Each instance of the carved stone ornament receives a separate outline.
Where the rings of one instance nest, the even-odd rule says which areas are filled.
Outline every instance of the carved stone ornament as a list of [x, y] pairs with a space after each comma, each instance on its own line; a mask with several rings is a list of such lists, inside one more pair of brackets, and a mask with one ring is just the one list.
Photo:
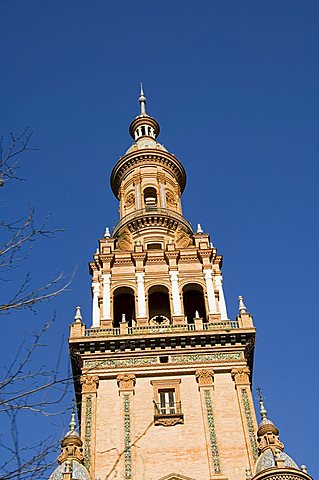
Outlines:
[[196, 379], [198, 383], [199, 387], [206, 386], [213, 386], [214, 377], [214, 373], [212, 369], [197, 369], [195, 372]]
[[133, 374], [121, 374], [117, 376], [117, 383], [120, 391], [133, 391], [136, 381], [136, 376]]
[[176, 205], [176, 198], [174, 194], [172, 192], [168, 191], [167, 193], [166, 191], [166, 202], [168, 206], [175, 207]]
[[167, 417], [157, 417], [154, 419], [154, 423], [155, 425], [159, 425], [167, 427], [170, 426], [174, 426], [178, 424], [183, 424], [184, 422], [183, 417], [181, 414], [180, 416], [176, 415], [177, 416], [172, 416], [171, 418]]
[[82, 385], [82, 393], [96, 393], [97, 388], [99, 383], [99, 378], [100, 377], [96, 376], [83, 375], [82, 377], [81, 375], [80, 381]]
[[131, 250], [133, 249], [133, 245], [130, 233], [129, 233], [128, 229], [125, 229], [120, 235], [117, 242], [117, 248], [120, 250], [124, 251]]
[[191, 245], [192, 245], [192, 240], [188, 233], [182, 228], [184, 227], [179, 226], [176, 231], [175, 236], [175, 242], [177, 247], [182, 248], [186, 248]]
[[231, 371], [231, 375], [236, 385], [249, 385], [250, 383], [249, 377], [250, 371], [248, 367], [242, 367], [244, 368], [236, 369], [232, 369]]
[[135, 202], [135, 197], [134, 193], [129, 193], [126, 198], [125, 201], [125, 206], [126, 208], [130, 208], [130, 207], [134, 206]]

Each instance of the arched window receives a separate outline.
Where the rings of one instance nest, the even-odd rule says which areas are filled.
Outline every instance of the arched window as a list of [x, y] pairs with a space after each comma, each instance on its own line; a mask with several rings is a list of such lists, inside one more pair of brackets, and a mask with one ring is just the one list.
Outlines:
[[144, 189], [144, 204], [146, 209], [151, 209], [156, 207], [157, 205], [157, 193], [155, 188], [153, 187], [148, 187]]
[[186, 285], [183, 289], [183, 294], [184, 314], [187, 319], [187, 323], [193, 323], [198, 311], [198, 316], [202, 318], [205, 323], [206, 321], [206, 313], [204, 296], [202, 287], [200, 285], [191, 283]]
[[113, 301], [113, 324], [114, 328], [118, 328], [121, 322], [124, 321], [128, 322], [129, 326], [132, 326], [132, 320], [135, 319], [135, 301], [134, 292], [132, 288], [126, 287], [121, 287], [114, 290]]
[[170, 323], [171, 317], [170, 308], [169, 293], [167, 288], [163, 286], [158, 285], [150, 288], [148, 292], [148, 299], [149, 315], [150, 323], [155, 325], [168, 324]]

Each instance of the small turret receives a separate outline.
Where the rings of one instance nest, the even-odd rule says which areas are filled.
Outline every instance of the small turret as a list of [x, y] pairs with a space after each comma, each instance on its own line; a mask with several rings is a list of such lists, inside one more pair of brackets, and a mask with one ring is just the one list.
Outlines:
[[139, 98], [140, 108], [140, 115], [135, 118], [130, 125], [129, 132], [133, 139], [137, 141], [143, 137], [150, 137], [155, 140], [159, 134], [160, 130], [160, 127], [157, 121], [146, 113], [146, 99], [143, 88], [141, 83], [141, 89]]
[[49, 480], [67, 480], [71, 479], [76, 480], [91, 480], [88, 472], [83, 463], [84, 463], [83, 444], [79, 434], [76, 428], [75, 413], [72, 409], [71, 419], [69, 426], [69, 430], [61, 441], [61, 453], [58, 458], [59, 465], [52, 474]]
[[264, 399], [260, 388], [257, 389], [259, 399], [261, 419], [257, 433], [257, 438], [259, 454], [255, 466], [253, 480], [284, 480], [288, 479], [301, 480], [312, 479], [303, 468], [300, 469], [291, 457], [284, 452], [284, 445], [279, 438], [279, 430], [268, 417], [267, 411], [264, 405]]

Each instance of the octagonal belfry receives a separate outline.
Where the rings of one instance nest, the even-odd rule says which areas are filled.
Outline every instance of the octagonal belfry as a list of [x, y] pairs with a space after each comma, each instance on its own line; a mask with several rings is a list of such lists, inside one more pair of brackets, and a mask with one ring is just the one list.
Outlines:
[[276, 427], [269, 421], [262, 403], [261, 408], [262, 421], [258, 428], [251, 391], [255, 330], [252, 318], [240, 296], [238, 316], [234, 319], [229, 318], [223, 291], [221, 256], [199, 224], [194, 231], [188, 220], [183, 217], [181, 198], [186, 182], [186, 174], [182, 163], [157, 141], [160, 129], [158, 122], [146, 113], [146, 97], [141, 89], [140, 114], [132, 121], [129, 131], [135, 142], [113, 168], [111, 176], [112, 191], [120, 203], [120, 218], [112, 233], [107, 228], [90, 265], [92, 280], [92, 319], [87, 327], [83, 322], [81, 308], [77, 308], [69, 339], [80, 428], [80, 441], [72, 424], [72, 435], [62, 442], [60, 465], [54, 473], [53, 480], [84, 479], [167, 480], [231, 480], [256, 479], [311, 480], [304, 467], [300, 469], [283, 450]]

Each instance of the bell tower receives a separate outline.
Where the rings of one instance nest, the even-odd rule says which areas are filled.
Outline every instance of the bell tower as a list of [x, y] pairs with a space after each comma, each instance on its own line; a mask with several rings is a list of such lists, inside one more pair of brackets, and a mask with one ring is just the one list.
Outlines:
[[[114, 166], [111, 175], [111, 188], [120, 205], [120, 218], [112, 233], [107, 228], [90, 265], [92, 280], [92, 317], [85, 326], [79, 306], [71, 328], [69, 341], [81, 436], [75, 440], [81, 449], [78, 459], [64, 451], [70, 440], [64, 441], [60, 465], [58, 472], [62, 471], [64, 456], [68, 461], [66, 478], [79, 478], [71, 475], [72, 461], [79, 463], [91, 480], [121, 479], [130, 480], [242, 480], [246, 477], [303, 480], [311, 479], [305, 471], [301, 471], [294, 462], [280, 461], [283, 450], [276, 427], [262, 414], [262, 422], [258, 428], [251, 391], [255, 330], [252, 318], [240, 295], [238, 316], [234, 319], [229, 318], [223, 291], [222, 257], [199, 224], [195, 231], [182, 213], [181, 197], [185, 188], [186, 176], [182, 163], [157, 141], [160, 130], [158, 122], [146, 112], [146, 99], [142, 87], [139, 99], [141, 113], [130, 123], [129, 132], [135, 142]], [[271, 473], [265, 460], [272, 458]], [[65, 478], [56, 473], [54, 480]]]

